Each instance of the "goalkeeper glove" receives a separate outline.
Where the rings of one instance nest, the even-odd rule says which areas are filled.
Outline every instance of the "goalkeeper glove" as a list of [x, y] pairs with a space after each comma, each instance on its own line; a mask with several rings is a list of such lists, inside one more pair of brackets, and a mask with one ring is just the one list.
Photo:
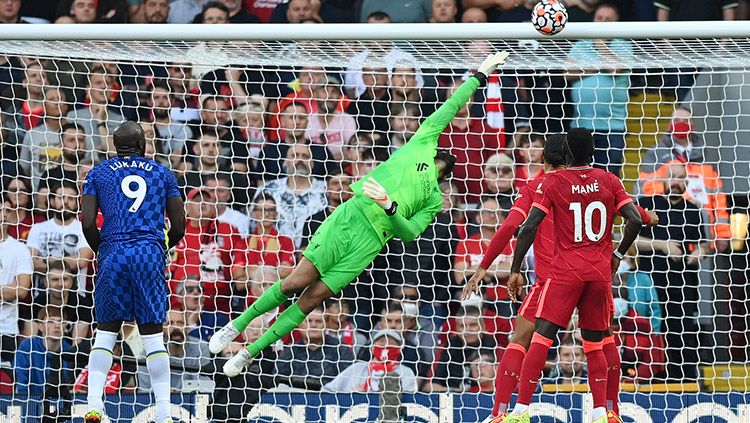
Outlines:
[[362, 188], [363, 188], [363, 193], [372, 200], [385, 210], [389, 210], [393, 203], [389, 197], [386, 191], [374, 178], [369, 178], [364, 181]]
[[508, 51], [502, 51], [502, 52], [491, 54], [481, 63], [478, 69], [478, 72], [484, 74], [482, 75], [488, 76], [493, 73], [496, 68], [505, 63], [509, 55]]

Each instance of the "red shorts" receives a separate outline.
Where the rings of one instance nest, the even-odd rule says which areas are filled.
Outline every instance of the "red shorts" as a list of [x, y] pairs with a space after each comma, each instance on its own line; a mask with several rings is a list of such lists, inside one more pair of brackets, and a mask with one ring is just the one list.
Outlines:
[[542, 292], [536, 317], [544, 319], [564, 328], [568, 326], [571, 317], [575, 308], [578, 308], [579, 316], [578, 326], [582, 329], [601, 331], [607, 330], [611, 325], [613, 299], [611, 281], [594, 281], [586, 282], [555, 280], [548, 279]]
[[519, 315], [534, 324], [536, 320], [536, 314], [539, 306], [541, 295], [545, 286], [545, 281], [538, 280], [532, 287], [529, 293], [523, 301], [519, 310]]

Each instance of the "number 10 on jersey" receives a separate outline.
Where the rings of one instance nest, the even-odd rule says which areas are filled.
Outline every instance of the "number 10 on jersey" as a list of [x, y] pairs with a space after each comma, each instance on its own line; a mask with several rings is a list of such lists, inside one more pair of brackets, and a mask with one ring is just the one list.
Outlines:
[[[569, 208], [573, 213], [574, 217], [574, 242], [583, 242], [583, 232], [585, 231], [586, 236], [590, 241], [595, 242], [601, 239], [606, 229], [606, 206], [600, 201], [595, 201], [588, 204], [582, 213], [582, 204], [579, 202], [570, 203]], [[595, 211], [599, 211], [599, 221], [598, 232], [595, 232], [592, 224], [593, 216]]]

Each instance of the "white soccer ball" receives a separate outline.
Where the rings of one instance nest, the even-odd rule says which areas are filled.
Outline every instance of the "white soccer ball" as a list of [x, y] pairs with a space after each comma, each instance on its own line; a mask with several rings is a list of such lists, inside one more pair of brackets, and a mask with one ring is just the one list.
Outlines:
[[568, 15], [566, 8], [559, 0], [540, 0], [535, 6], [532, 11], [531, 21], [535, 29], [540, 33], [544, 35], [553, 35], [562, 31], [567, 23]]

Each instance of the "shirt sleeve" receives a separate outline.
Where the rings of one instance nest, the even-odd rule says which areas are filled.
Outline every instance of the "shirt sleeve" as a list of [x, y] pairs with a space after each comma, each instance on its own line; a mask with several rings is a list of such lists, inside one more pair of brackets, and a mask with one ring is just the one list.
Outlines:
[[17, 265], [16, 272], [16, 276], [26, 274], [33, 274], [33, 261], [31, 253], [27, 247], [24, 245], [19, 248], [16, 258], [18, 260]]
[[93, 167], [88, 173], [86, 177], [83, 182], [83, 195], [97, 195], [97, 192], [95, 184], [95, 179], [97, 171], [97, 167]]
[[171, 198], [181, 196], [180, 192], [179, 185], [175, 176], [171, 171], [164, 167], [164, 171], [166, 172], [167, 184], [167, 198]]
[[610, 173], [609, 175], [612, 186], [615, 199], [615, 210], [619, 211], [623, 206], [629, 203], [632, 203], [633, 201], [631, 197], [627, 192], [624, 187], [622, 181], [615, 175]]
[[488, 247], [487, 251], [484, 256], [481, 263], [481, 267], [487, 270], [497, 258], [501, 254], [505, 252], [513, 235], [519, 226], [525, 219], [527, 215], [522, 213], [514, 206], [508, 216], [499, 229], [493, 236]]
[[26, 243], [29, 248], [35, 249], [41, 252], [42, 248], [41, 247], [40, 230], [38, 224], [34, 224], [30, 229], [28, 234]]
[[402, 241], [406, 243], [411, 242], [424, 232], [428, 225], [434, 221], [435, 217], [440, 211], [442, 207], [442, 200], [439, 190], [431, 200], [430, 204], [426, 207], [418, 211], [409, 219], [405, 218], [402, 214], [397, 211], [394, 215], [389, 217], [393, 229], [396, 236]]
[[422, 123], [415, 134], [409, 142], [430, 142], [437, 148], [438, 137], [455, 116], [458, 111], [466, 105], [480, 85], [480, 81], [475, 77], [472, 76], [459, 87], [454, 94], [450, 97], [433, 113]]
[[534, 196], [532, 206], [547, 214], [548, 214], [552, 211], [553, 203], [553, 198], [556, 192], [554, 178], [547, 177], [543, 183], [538, 186]]

